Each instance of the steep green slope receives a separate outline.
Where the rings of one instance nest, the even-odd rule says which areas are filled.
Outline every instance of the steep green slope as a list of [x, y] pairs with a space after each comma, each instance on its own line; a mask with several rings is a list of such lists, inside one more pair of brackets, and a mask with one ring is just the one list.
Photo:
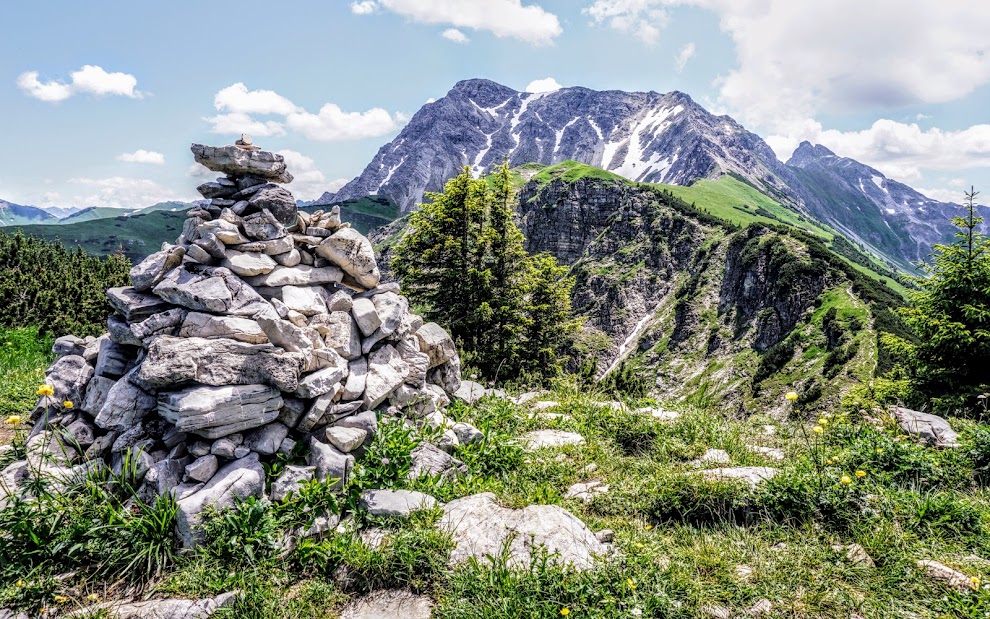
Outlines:
[[[865, 261], [855, 248], [830, 231], [806, 221], [734, 179], [710, 182], [693, 189], [693, 205], [680, 199], [668, 188], [611, 180], [569, 167], [570, 182], [561, 173], [545, 184], [537, 175], [521, 191], [518, 202], [529, 251], [548, 251], [570, 267], [577, 280], [572, 302], [587, 320], [584, 347], [598, 356], [598, 374], [632, 375], [667, 396], [706, 406], [718, 402], [743, 412], [755, 407], [777, 409], [784, 391], [798, 390], [804, 403], [831, 404], [852, 384], [869, 380], [879, 368], [890, 367], [890, 357], [879, 341], [878, 331], [902, 332], [903, 327], [892, 309], [903, 302], [899, 294], [882, 283], [882, 277], [853, 260]], [[837, 240], [849, 257], [831, 250]]]

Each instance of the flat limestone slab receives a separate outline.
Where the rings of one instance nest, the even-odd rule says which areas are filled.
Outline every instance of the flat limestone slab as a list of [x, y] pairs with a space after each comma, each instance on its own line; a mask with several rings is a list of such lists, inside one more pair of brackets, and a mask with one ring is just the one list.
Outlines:
[[432, 613], [433, 603], [429, 597], [421, 595], [416, 595], [407, 590], [383, 590], [374, 592], [350, 602], [341, 612], [339, 619], [430, 619]]
[[569, 445], [581, 445], [585, 443], [584, 437], [577, 433], [558, 430], [544, 429], [526, 433], [520, 439], [520, 441], [526, 451], [533, 451], [544, 448], [557, 448]]

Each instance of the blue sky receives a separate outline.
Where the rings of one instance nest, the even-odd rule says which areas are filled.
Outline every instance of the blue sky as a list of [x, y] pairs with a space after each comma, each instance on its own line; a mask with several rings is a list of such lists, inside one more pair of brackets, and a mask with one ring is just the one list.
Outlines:
[[229, 143], [246, 127], [264, 148], [285, 152], [298, 179], [289, 189], [308, 200], [356, 175], [426, 100], [442, 97], [457, 80], [482, 76], [522, 90], [537, 79], [601, 89], [684, 91], [713, 111], [727, 113], [767, 139], [784, 160], [802, 138], [825, 144], [841, 155], [854, 157], [935, 197], [958, 201], [963, 187], [974, 184], [990, 193], [990, 5], [964, 0], [833, 0], [827, 3], [798, 0], [366, 0], [197, 2], [173, 0], [169, 3], [49, 0], [5, 6], [5, 34], [0, 42], [0, 133], [5, 139], [0, 177], [0, 198], [26, 205], [143, 206], [162, 199], [193, 199], [199, 181], [188, 148], [190, 142]]

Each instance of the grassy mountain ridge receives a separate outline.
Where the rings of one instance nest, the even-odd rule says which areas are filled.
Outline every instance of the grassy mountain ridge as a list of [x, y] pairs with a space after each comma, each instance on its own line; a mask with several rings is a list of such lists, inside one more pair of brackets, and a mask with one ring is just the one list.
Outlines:
[[692, 188], [639, 184], [604, 177], [588, 166], [571, 162], [539, 171], [522, 189], [519, 198], [520, 218], [530, 251], [548, 251], [570, 267], [577, 280], [572, 302], [577, 312], [586, 317], [589, 339], [597, 348], [599, 373], [623, 372], [624, 363], [663, 394], [701, 405], [717, 400], [743, 410], [778, 402], [783, 391], [798, 390], [806, 403], [834, 404], [851, 385], [869, 381], [879, 368], [889, 367], [890, 357], [879, 341], [878, 331], [902, 332], [902, 325], [891, 309], [903, 303], [895, 281], [870, 269], [876, 265], [854, 247], [833, 231], [809, 221], [731, 177], [702, 182]]

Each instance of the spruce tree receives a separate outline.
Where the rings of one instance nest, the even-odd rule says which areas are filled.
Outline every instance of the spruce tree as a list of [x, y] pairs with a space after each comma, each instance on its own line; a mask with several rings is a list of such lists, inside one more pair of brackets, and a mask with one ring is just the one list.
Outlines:
[[461, 349], [466, 364], [479, 370], [486, 378], [513, 379], [524, 375], [549, 376], [559, 372], [562, 362], [558, 356], [568, 338], [571, 326], [569, 295], [573, 282], [550, 255], [530, 257], [525, 250], [523, 235], [513, 219], [511, 173], [505, 163], [488, 179], [472, 179], [470, 168], [465, 167], [459, 175], [446, 183], [443, 193], [427, 194], [427, 202], [410, 218], [409, 229], [396, 246], [391, 265], [408, 296], [428, 320], [434, 320], [448, 329]]
[[888, 339], [904, 357], [911, 382], [921, 393], [944, 403], [958, 403], [990, 388], [990, 241], [977, 229], [984, 219], [976, 214], [976, 193], [973, 189], [965, 194], [965, 216], [952, 218], [958, 229], [955, 243], [934, 245], [933, 262], [924, 267], [927, 277], [915, 279], [919, 289], [910, 295], [910, 304], [901, 310], [905, 321], [918, 337], [914, 343], [895, 338]]

